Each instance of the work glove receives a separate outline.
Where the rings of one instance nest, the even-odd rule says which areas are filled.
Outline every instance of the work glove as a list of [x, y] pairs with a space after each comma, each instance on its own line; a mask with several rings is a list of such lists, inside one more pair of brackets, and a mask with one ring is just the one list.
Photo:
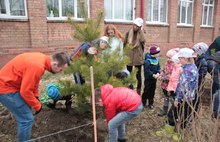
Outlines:
[[40, 113], [41, 109], [42, 111], [42, 105], [39, 110], [34, 113], [34, 115], [38, 115], [36, 114]]

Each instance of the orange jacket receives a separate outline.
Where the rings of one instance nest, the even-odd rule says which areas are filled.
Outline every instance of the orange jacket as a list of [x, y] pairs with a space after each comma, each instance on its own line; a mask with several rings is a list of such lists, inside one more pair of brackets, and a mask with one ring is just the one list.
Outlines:
[[41, 53], [25, 53], [17, 56], [6, 64], [0, 71], [0, 94], [5, 94], [15, 92], [20, 92], [20, 93], [22, 97], [29, 106], [33, 108], [37, 111], [41, 108], [41, 105], [39, 101], [36, 97], [39, 97], [38, 90], [39, 83], [42, 75], [43, 75], [45, 70], [51, 71], [50, 57], [45, 55]]

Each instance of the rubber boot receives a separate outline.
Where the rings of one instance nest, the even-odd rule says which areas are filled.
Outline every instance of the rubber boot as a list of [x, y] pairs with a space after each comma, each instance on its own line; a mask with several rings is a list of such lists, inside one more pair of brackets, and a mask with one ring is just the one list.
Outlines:
[[126, 142], [126, 139], [118, 139], [118, 142]]
[[66, 111], [68, 114], [71, 110], [71, 106], [72, 104], [71, 95], [69, 98], [69, 96], [65, 98], [66, 102], [65, 100]]
[[165, 125], [162, 129], [163, 130], [157, 131], [156, 130], [156, 135], [159, 137], [165, 136], [170, 137], [174, 134], [174, 126], [169, 125]]
[[58, 101], [52, 101], [48, 103], [47, 106], [48, 107], [51, 109], [56, 109], [56, 102]]
[[157, 115], [159, 116], [163, 116], [167, 115], [168, 110], [168, 106], [164, 106], [162, 111]]

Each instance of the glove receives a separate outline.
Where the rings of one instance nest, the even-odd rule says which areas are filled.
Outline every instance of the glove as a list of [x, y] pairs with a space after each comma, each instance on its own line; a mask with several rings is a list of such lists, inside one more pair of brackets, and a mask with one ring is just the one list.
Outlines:
[[35, 112], [34, 116], [35, 114], [36, 116], [39, 112], [40, 114], [41, 109], [42, 111], [42, 105], [39, 110]]

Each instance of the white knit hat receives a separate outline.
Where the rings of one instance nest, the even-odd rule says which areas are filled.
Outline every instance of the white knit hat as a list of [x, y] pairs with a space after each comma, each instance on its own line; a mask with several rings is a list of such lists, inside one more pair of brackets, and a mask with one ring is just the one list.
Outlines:
[[171, 59], [173, 56], [179, 52], [180, 48], [175, 48], [168, 50], [166, 54], [167, 57]]
[[137, 18], [132, 22], [135, 24], [139, 27], [141, 27], [143, 24], [143, 19], [141, 18]]
[[203, 54], [205, 54], [206, 50], [207, 52], [208, 46], [207, 44], [203, 42], [200, 42], [196, 44], [191, 48], [200, 56]]
[[179, 57], [191, 58], [195, 57], [194, 52], [192, 49], [188, 48], [181, 48], [177, 55]]
[[175, 62], [173, 63], [178, 63], [179, 61], [178, 54], [176, 54], [171, 57], [171, 61]]
[[108, 45], [109, 41], [108, 43], [109, 38], [106, 36], [102, 36], [100, 39], [106, 42], [107, 42]]

